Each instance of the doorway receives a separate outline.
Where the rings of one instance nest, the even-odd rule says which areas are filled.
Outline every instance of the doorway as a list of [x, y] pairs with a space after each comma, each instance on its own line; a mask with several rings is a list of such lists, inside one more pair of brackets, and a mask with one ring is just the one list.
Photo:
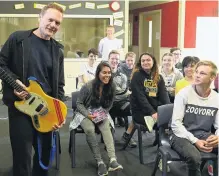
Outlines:
[[155, 56], [156, 59], [159, 65], [160, 61], [160, 47], [161, 29], [161, 10], [155, 10], [153, 11], [140, 13], [139, 18], [139, 55], [144, 52], [148, 52]]

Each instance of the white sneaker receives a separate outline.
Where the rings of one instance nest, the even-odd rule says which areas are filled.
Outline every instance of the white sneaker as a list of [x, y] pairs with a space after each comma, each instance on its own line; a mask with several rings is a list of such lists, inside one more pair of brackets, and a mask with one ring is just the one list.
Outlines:
[[[162, 168], [162, 159], [160, 159], [159, 164], [158, 166], [160, 171], [164, 170]], [[167, 172], [170, 172], [170, 168], [168, 164], [168, 161], [167, 163]]]
[[144, 119], [147, 126], [149, 132], [152, 132], [153, 131], [153, 127], [157, 120], [155, 119], [151, 116], [144, 116]]

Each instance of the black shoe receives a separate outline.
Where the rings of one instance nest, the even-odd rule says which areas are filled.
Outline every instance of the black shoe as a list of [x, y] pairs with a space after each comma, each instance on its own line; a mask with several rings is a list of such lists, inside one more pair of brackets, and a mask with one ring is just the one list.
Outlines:
[[[137, 143], [135, 142], [133, 138], [131, 138], [128, 145], [130, 148], [134, 148], [137, 147]], [[125, 131], [122, 137], [122, 140], [126, 143], [128, 140], [130, 136], [130, 134], [127, 134]]]
[[119, 126], [124, 127], [125, 127], [125, 122], [123, 118], [122, 117], [118, 117], [117, 119], [118, 123]]
[[104, 176], [108, 175], [108, 172], [105, 164], [104, 163], [100, 163], [99, 165], [98, 163], [98, 176]]

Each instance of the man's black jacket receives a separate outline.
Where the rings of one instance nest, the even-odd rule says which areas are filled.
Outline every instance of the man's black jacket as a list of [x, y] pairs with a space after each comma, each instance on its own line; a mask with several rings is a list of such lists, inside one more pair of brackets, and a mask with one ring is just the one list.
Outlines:
[[[31, 51], [31, 46], [30, 37], [35, 29], [25, 31], [19, 31], [12, 33], [4, 45], [0, 53], [0, 67], [4, 69], [8, 75], [15, 79], [19, 79], [24, 84], [27, 86], [27, 79], [28, 61], [30, 57]], [[52, 56], [53, 60], [52, 67], [52, 76], [53, 74], [52, 83], [52, 96], [61, 100], [63, 100], [64, 96], [64, 90], [63, 88], [65, 84], [64, 77], [64, 65], [63, 46], [59, 43], [52, 39], [51, 38], [52, 48]], [[4, 80], [0, 72], [0, 79], [3, 79], [4, 84], [3, 85], [3, 99], [4, 103], [8, 106], [13, 106], [15, 100], [19, 100], [19, 98], [15, 96], [13, 88], [8, 85]]]

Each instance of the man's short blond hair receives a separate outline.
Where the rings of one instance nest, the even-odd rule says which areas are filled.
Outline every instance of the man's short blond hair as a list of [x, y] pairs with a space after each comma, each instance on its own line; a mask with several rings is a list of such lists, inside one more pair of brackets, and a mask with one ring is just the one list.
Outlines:
[[125, 59], [126, 61], [127, 57], [131, 57], [135, 59], [136, 58], [136, 54], [133, 52], [129, 52], [125, 55]]
[[196, 69], [195, 70], [200, 66], [205, 65], [203, 66], [208, 66], [212, 68], [212, 73], [211, 71], [212, 76], [216, 76], [217, 75], [217, 71], [218, 71], [217, 67], [212, 61], [202, 60], [203, 61], [199, 61], [196, 65]]
[[59, 12], [63, 14], [64, 12], [63, 8], [58, 5], [54, 3], [49, 3], [49, 4], [43, 7], [40, 13], [41, 17], [42, 16], [46, 13], [47, 10], [51, 8], [51, 9], [55, 9], [59, 11]]

